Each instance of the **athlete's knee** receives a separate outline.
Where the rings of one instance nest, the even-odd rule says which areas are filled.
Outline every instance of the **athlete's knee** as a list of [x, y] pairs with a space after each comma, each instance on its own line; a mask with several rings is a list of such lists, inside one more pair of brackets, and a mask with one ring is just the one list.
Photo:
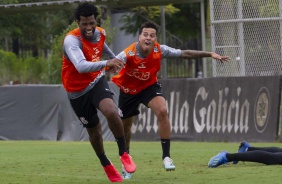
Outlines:
[[98, 140], [98, 139], [102, 138], [102, 129], [99, 123], [97, 126], [90, 128], [86, 128], [89, 135], [90, 139]]
[[168, 113], [166, 107], [160, 107], [156, 113], [156, 115], [157, 117], [162, 119], [167, 118], [168, 118]]
[[110, 118], [119, 116], [117, 110], [118, 109], [113, 108], [110, 108], [106, 109], [102, 112], [104, 116], [108, 119]]

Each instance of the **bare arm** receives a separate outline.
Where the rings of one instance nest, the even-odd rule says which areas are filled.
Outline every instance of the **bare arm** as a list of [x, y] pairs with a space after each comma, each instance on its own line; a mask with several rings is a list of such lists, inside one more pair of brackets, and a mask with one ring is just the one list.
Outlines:
[[192, 58], [197, 58], [212, 57], [214, 59], [218, 60], [222, 62], [228, 61], [230, 59], [229, 56], [221, 56], [213, 52], [200, 51], [194, 50], [182, 50], [181, 53], [181, 58], [191, 59]]

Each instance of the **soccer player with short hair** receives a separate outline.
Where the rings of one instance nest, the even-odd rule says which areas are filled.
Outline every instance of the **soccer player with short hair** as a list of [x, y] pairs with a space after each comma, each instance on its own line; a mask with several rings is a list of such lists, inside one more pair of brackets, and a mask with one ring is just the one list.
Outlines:
[[[108, 125], [116, 140], [118, 146], [120, 159], [128, 173], [132, 173], [136, 170], [136, 166], [131, 157], [127, 152], [123, 124], [118, 112], [118, 108], [113, 100], [112, 94], [109, 88], [107, 81], [104, 76], [106, 71], [114, 72], [119, 68], [124, 66], [123, 62], [118, 60], [110, 49], [105, 42], [106, 36], [105, 30], [97, 26], [97, 22], [96, 19], [98, 15], [97, 7], [89, 3], [83, 3], [78, 6], [75, 11], [75, 16], [78, 27], [68, 33], [64, 39], [63, 44], [62, 80], [72, 107], [75, 113], [80, 120], [82, 124], [86, 129], [89, 135], [90, 142], [106, 173], [109, 180], [113, 182], [121, 182], [123, 179], [112, 163], [107, 157], [104, 150], [102, 134], [102, 127], [97, 112], [97, 108], [105, 116], [108, 122]], [[109, 60], [100, 61], [102, 54], [108, 56]]]
[[[138, 107], [141, 103], [150, 108], [157, 117], [162, 148], [162, 157], [164, 168], [167, 170], [175, 170], [175, 166], [170, 156], [170, 134], [171, 129], [165, 99], [163, 95], [161, 85], [158, 81], [157, 74], [161, 66], [161, 60], [164, 58], [196, 58], [211, 57], [222, 62], [230, 60], [228, 56], [221, 56], [213, 52], [189, 50], [183, 50], [172, 48], [166, 45], [160, 45], [157, 41], [158, 27], [152, 22], [144, 22], [139, 29], [139, 37], [138, 42], [133, 43], [115, 57], [124, 62], [124, 66], [116, 76], [112, 77], [112, 81], [120, 88], [119, 105], [123, 115], [122, 119], [124, 126], [127, 148], [129, 152], [131, 133], [131, 128], [135, 116], [139, 114]], [[123, 170], [123, 178], [131, 178], [131, 174]]]

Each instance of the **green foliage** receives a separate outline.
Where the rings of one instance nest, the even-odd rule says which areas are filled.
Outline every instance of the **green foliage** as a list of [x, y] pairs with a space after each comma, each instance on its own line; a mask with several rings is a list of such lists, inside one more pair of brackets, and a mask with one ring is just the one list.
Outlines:
[[[183, 4], [175, 4], [174, 6], [180, 10], [181, 11], [179, 11], [172, 15], [166, 14], [166, 28], [167, 30], [175, 35], [185, 42], [190, 41], [188, 40], [198, 39], [200, 36], [201, 32], [201, 28], [200, 9], [200, 4], [198, 3], [193, 3], [191, 4], [185, 3]], [[200, 43], [202, 41], [200, 40], [196, 40]]]
[[1, 0], [0, 3], [1, 4], [8, 4], [19, 3], [19, 0]]
[[[177, 4], [169, 5], [165, 6], [165, 10], [166, 30], [173, 34], [185, 42], [190, 40], [188, 39], [193, 39], [198, 38], [201, 32], [200, 28], [201, 28], [199, 12], [200, 12], [200, 7], [199, 3], [186, 3], [182, 4]], [[160, 15], [161, 15], [159, 6], [152, 6], [150, 7], [139, 7], [131, 9], [134, 14], [127, 14], [122, 17], [121, 21], [123, 25], [121, 29], [126, 31], [127, 33], [136, 34], [141, 24], [145, 21], [150, 20], [160, 24]]]
[[[132, 14], [127, 14], [123, 15], [120, 21], [123, 25], [121, 29], [122, 31], [123, 29], [126, 33], [136, 35], [137, 31], [138, 32], [140, 25], [146, 21], [150, 20], [155, 22], [158, 24], [160, 24], [160, 7], [158, 6], [151, 6], [147, 7], [141, 6], [140, 7], [132, 8], [131, 10]], [[180, 10], [172, 5], [168, 5], [166, 6], [165, 7], [165, 11], [167, 15], [171, 15], [171, 16], [180, 11]]]
[[[151, 6], [143, 7], [145, 6], [141, 6], [139, 7], [133, 8], [134, 13], [135, 12], [138, 12], [138, 14], [148, 19], [154, 20], [158, 20], [160, 16], [161, 13], [160, 6]], [[171, 5], [168, 5], [164, 6], [165, 11], [167, 15], [172, 15], [180, 11], [180, 9], [179, 9], [174, 6], [170, 4]]]
[[6, 85], [11, 83], [14, 84], [37, 84], [42, 83], [40, 76], [41, 76], [43, 72], [43, 68], [45, 68], [45, 62], [41, 59], [30, 57], [24, 58], [24, 59], [17, 57], [14, 53], [1, 50], [0, 51], [0, 85]]
[[35, 84], [42, 83], [41, 76], [44, 70], [45, 66], [45, 61], [41, 58], [27, 57], [29, 58], [21, 59], [21, 61], [17, 67], [19, 78], [20, 83], [29, 84]]
[[263, 6], [260, 6], [259, 10], [260, 9], [261, 18], [262, 17], [279, 17], [279, 2], [277, 2], [277, 4], [273, 2], [271, 3], [267, 3]]
[[77, 27], [77, 23], [74, 21], [71, 25], [60, 34], [56, 36], [55, 35], [54, 41], [52, 45], [52, 53], [51, 57], [47, 59], [47, 66], [44, 72], [44, 75], [42, 76], [44, 83], [49, 84], [60, 84], [61, 82], [61, 78], [62, 60], [62, 56], [63, 52], [62, 49], [62, 45], [64, 38], [69, 31]]
[[14, 53], [10, 52], [6, 52], [2, 50], [0, 50], [0, 85], [7, 84], [11, 81], [16, 80], [16, 76], [14, 75], [16, 72], [16, 66], [18, 62], [17, 56]]
[[[19, 14], [9, 14], [5, 16], [0, 16], [0, 49], [8, 51], [13, 51], [17, 54], [22, 57], [34, 56], [35, 57], [39, 56], [45, 58], [51, 48], [51, 44], [54, 36], [58, 34], [67, 27], [72, 20], [72, 9], [68, 9], [55, 11], [51, 9], [48, 11], [36, 12], [32, 11]], [[24, 0], [15, 1], [10, 0], [8, 4], [19, 3], [31, 3], [36, 1]], [[7, 4], [2, 2], [0, 3]]]
[[112, 28], [111, 25], [111, 20], [109, 16], [108, 16], [106, 20], [103, 21], [101, 26], [104, 30], [105, 28], [106, 34], [106, 38], [105, 43], [106, 41], [107, 45], [111, 45], [111, 43], [112, 43], [117, 31], [117, 28], [115, 27]]

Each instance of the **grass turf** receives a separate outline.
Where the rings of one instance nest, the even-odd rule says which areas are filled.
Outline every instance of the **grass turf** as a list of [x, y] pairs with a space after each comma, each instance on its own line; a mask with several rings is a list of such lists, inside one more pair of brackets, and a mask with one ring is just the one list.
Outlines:
[[[221, 166], [217, 168], [208, 168], [207, 164], [210, 158], [222, 150], [226, 150], [230, 152], [236, 152], [238, 148], [239, 143], [192, 142], [172, 142], [171, 147], [171, 155], [176, 167], [176, 171], [166, 172], [162, 166], [161, 155], [161, 146], [159, 142], [132, 142], [130, 152], [137, 166], [137, 170], [134, 174], [132, 180], [125, 180], [124, 183], [143, 184], [203, 184], [207, 183], [211, 184], [228, 183], [273, 183], [281, 183], [281, 166], [268, 166], [258, 163], [240, 162], [236, 165], [231, 164]], [[93, 150], [88, 142], [63, 142], [41, 141], [0, 141], [0, 176], [1, 184], [91, 184], [99, 184], [110, 183], [107, 178], [101, 165]], [[121, 164], [118, 156], [117, 146], [115, 142], [104, 142], [105, 146], [106, 154], [110, 159], [119, 171], [121, 171]], [[280, 143], [250, 143], [255, 146], [275, 146], [279, 147]]]

